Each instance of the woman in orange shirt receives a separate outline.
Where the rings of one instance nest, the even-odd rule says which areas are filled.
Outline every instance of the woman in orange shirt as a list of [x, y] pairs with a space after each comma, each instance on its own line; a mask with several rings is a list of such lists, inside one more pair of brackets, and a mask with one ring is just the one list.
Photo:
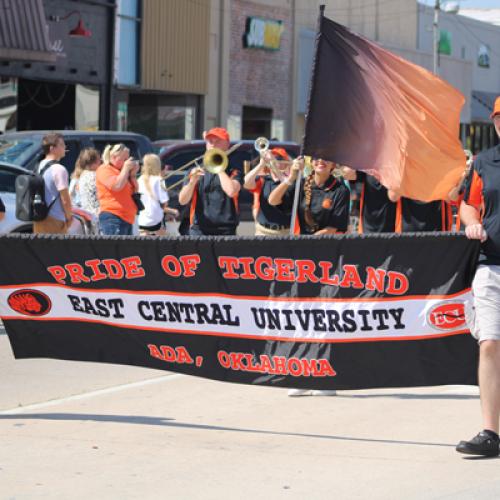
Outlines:
[[139, 163], [129, 157], [129, 149], [123, 144], [107, 145], [102, 155], [104, 163], [97, 169], [96, 178], [97, 194], [100, 206], [99, 221], [101, 232], [106, 235], [131, 235], [133, 226], [137, 212], [137, 206], [132, 197], [133, 193], [137, 192], [137, 184], [136, 175], [139, 169]]

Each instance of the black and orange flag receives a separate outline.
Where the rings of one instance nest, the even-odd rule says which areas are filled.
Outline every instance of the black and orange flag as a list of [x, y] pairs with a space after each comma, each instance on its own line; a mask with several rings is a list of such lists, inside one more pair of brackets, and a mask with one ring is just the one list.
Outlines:
[[374, 43], [323, 16], [321, 9], [306, 120], [303, 154], [336, 162], [375, 176], [386, 187], [397, 191], [403, 196], [423, 201], [445, 199], [451, 188], [457, 183], [464, 168], [466, 159], [459, 137], [460, 112], [465, 100], [462, 94], [449, 84], [425, 69], [407, 61]]

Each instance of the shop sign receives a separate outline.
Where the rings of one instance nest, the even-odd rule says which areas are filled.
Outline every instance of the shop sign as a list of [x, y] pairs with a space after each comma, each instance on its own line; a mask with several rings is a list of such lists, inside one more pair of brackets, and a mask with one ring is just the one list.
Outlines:
[[248, 17], [246, 21], [246, 29], [243, 38], [243, 44], [245, 48], [258, 48], [270, 50], [279, 50], [280, 48], [281, 36], [283, 32], [283, 25], [282, 21], [268, 20], [256, 17]]
[[490, 50], [488, 46], [484, 44], [481, 44], [479, 48], [478, 53], [477, 63], [479, 67], [488, 68], [490, 67], [490, 53], [489, 55]]
[[439, 41], [438, 52], [441, 54], [447, 55], [451, 55], [452, 51], [451, 33], [448, 31], [444, 30], [440, 30], [440, 36]]
[[47, 22], [48, 31], [50, 47], [50, 50], [56, 54], [57, 58], [66, 58], [65, 42], [68, 40], [67, 28], [64, 23], [52, 22]]

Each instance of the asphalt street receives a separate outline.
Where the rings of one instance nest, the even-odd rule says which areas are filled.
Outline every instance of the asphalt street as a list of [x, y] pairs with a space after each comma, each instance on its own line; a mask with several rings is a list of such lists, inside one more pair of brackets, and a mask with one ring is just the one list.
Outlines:
[[228, 384], [165, 372], [131, 367], [50, 360], [14, 360], [6, 334], [0, 333], [0, 499], [234, 499], [270, 498], [275, 499], [496, 499], [500, 497], [499, 459], [478, 459], [461, 456], [453, 450], [457, 440], [475, 435], [479, 427], [479, 403], [477, 387], [462, 386], [339, 392], [338, 396], [290, 398], [284, 389]]

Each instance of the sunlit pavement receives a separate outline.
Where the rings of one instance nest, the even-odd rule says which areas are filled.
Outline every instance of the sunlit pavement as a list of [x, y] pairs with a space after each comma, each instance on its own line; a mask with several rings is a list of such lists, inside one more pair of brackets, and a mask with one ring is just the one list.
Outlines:
[[50, 360], [13, 360], [6, 334], [0, 336], [0, 498], [86, 498], [253, 499], [257, 498], [316, 499], [423, 499], [495, 499], [500, 498], [499, 459], [474, 460], [457, 454], [453, 448], [458, 440], [471, 437], [479, 430], [479, 403], [477, 388], [465, 386], [340, 392], [336, 397], [287, 398], [285, 389], [229, 384], [140, 368]]

